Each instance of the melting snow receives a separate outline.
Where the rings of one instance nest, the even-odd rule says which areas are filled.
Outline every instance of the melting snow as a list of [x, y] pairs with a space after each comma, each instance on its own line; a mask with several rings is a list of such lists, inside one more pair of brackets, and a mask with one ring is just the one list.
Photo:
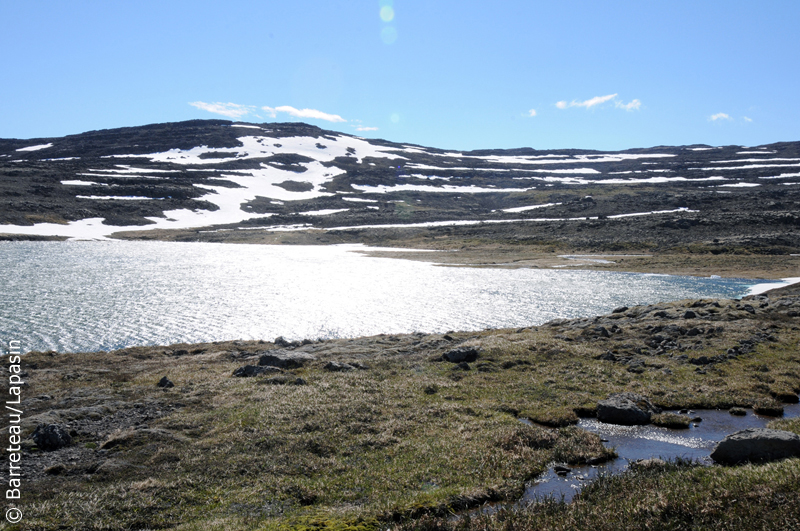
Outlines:
[[300, 215], [321, 216], [330, 215], [343, 212], [347, 212], [351, 209], [325, 209], [313, 211], [297, 212], [296, 214]]
[[95, 185], [106, 186], [110, 185], [103, 183], [98, 183], [89, 181], [75, 180], [65, 180], [61, 181], [61, 185], [82, 186], [90, 186]]
[[77, 195], [76, 198], [81, 199], [107, 200], [159, 200], [163, 198], [154, 198], [142, 196], [87, 196]]
[[346, 201], [353, 202], [363, 202], [376, 203], [379, 201], [377, 200], [371, 199], [367, 199], [351, 197], [343, 197], [342, 199]]
[[426, 185], [422, 185], [400, 184], [402, 185], [391, 186], [379, 185], [381, 186], [359, 185], [352, 185], [353, 188], [370, 193], [387, 193], [403, 191], [418, 191], [440, 193], [494, 193], [503, 192], [507, 193], [516, 192], [525, 192], [534, 188], [483, 188], [475, 186], [457, 186], [447, 185], [440, 187]]
[[[795, 167], [800, 166], [800, 164], [771, 164], [767, 165], [761, 164], [754, 164], [752, 165], [739, 166], [731, 167], [721, 167], [699, 168], [690, 168], [690, 170], [700, 170], [707, 171], [726, 170], [748, 169], [763, 168], [786, 167]], [[761, 160], [767, 160], [766, 158]], [[794, 160], [799, 160], [797, 159], [791, 159]]]
[[560, 205], [563, 203], [551, 203], [535, 205], [503, 209], [501, 211], [513, 213], [520, 212], [552, 206]]
[[47, 148], [51, 147], [53, 146], [52, 142], [47, 144], [35, 145], [17, 149], [14, 151], [21, 152], [29, 152], [36, 151]]

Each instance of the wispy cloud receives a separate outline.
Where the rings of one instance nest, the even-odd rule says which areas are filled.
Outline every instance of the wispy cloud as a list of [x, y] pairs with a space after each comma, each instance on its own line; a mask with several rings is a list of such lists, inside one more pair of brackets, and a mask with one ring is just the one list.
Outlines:
[[637, 99], [633, 99], [632, 101], [626, 104], [619, 100], [615, 101], [615, 107], [623, 109], [627, 111], [639, 110], [641, 106], [641, 101]]
[[273, 108], [265, 106], [261, 108], [273, 118], [276, 118], [277, 113], [285, 113], [298, 118], [307, 118], [323, 120], [333, 122], [346, 122], [347, 120], [338, 115], [326, 113], [315, 109], [299, 109], [289, 106], [281, 106]]
[[360, 126], [359, 126], [355, 128], [358, 131], [376, 131], [380, 128], [376, 127]]
[[199, 109], [218, 114], [232, 118], [240, 118], [252, 112], [255, 108], [254, 106], [243, 105], [232, 103], [223, 103], [221, 102], [209, 103], [197, 101], [195, 102], [190, 102], [189, 104]]
[[604, 96], [597, 96], [581, 102], [574, 100], [572, 102], [560, 101], [556, 103], [556, 107], [560, 109], [565, 109], [569, 107], [583, 107], [588, 109], [597, 105], [604, 103], [617, 97], [617, 93]]
[[750, 118], [745, 116], [744, 118], [743, 116], [744, 121], [747, 122], [752, 122], [754, 121]]
[[597, 96], [584, 101], [580, 101], [574, 100], [570, 102], [565, 100], [559, 101], [554, 105], [559, 109], [565, 109], [573, 107], [581, 107], [589, 109], [607, 102], [613, 101], [616, 108], [623, 109], [627, 111], [640, 110], [642, 103], [639, 99], [634, 99], [628, 103], [625, 103], [618, 98], [618, 93], [601, 96]]
[[720, 112], [709, 117], [710, 122], [711, 121], [726, 120], [732, 120], [731, 116], [725, 113]]
[[535, 109], [530, 109], [528, 112], [528, 116], [530, 117], [534, 117], [538, 114], [537, 113]]

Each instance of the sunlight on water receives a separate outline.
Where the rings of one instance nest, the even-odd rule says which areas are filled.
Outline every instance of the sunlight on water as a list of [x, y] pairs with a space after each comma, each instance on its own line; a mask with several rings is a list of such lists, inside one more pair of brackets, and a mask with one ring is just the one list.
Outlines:
[[351, 251], [361, 246], [277, 246], [152, 242], [3, 242], [0, 246], [0, 278], [4, 287], [0, 297], [0, 340], [22, 339], [24, 350], [106, 350], [128, 346], [239, 339], [272, 339], [281, 335], [289, 339], [351, 337], [384, 333], [437, 332], [537, 325], [556, 318], [582, 317], [608, 312], [615, 307], [694, 297], [741, 297], [753, 281], [582, 271], [437, 267], [423, 262], [367, 257]]

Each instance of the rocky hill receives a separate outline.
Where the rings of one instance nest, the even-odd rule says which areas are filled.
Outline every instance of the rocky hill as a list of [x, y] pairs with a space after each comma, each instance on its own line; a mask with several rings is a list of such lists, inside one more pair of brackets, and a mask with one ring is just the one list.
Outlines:
[[361, 138], [300, 123], [251, 124], [218, 120], [196, 120], [90, 132], [58, 138], [0, 139], [0, 237], [6, 239], [49, 237], [99, 238], [127, 231], [127, 237], [219, 241], [253, 241], [268, 235], [288, 235], [307, 244], [346, 241], [385, 242], [422, 234], [431, 239], [473, 238], [517, 244], [568, 243], [570, 247], [614, 251], [693, 244], [719, 254], [743, 248], [769, 254], [792, 254], [800, 245], [798, 234], [800, 194], [800, 141], [753, 147], [665, 146], [616, 152], [520, 149], [459, 152]]

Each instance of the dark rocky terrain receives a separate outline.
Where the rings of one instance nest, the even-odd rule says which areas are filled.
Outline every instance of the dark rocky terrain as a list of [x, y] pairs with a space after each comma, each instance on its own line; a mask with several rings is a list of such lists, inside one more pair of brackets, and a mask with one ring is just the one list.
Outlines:
[[[0, 140], [0, 218], [2, 239], [76, 235], [66, 230], [68, 224], [98, 217], [95, 229], [84, 235], [91, 238], [125, 230], [124, 237], [237, 242], [285, 241], [295, 243], [361, 242], [446, 248], [445, 240], [614, 252], [637, 250], [675, 250], [718, 254], [755, 253], [767, 255], [793, 255], [800, 247], [800, 141], [754, 147], [664, 146], [618, 152], [518, 149], [457, 152], [355, 137], [299, 123], [242, 124], [219, 120], [197, 120], [91, 132], [59, 138]], [[224, 198], [225, 191], [238, 190], [242, 195]], [[33, 229], [38, 223], [53, 223], [48, 229]]]

